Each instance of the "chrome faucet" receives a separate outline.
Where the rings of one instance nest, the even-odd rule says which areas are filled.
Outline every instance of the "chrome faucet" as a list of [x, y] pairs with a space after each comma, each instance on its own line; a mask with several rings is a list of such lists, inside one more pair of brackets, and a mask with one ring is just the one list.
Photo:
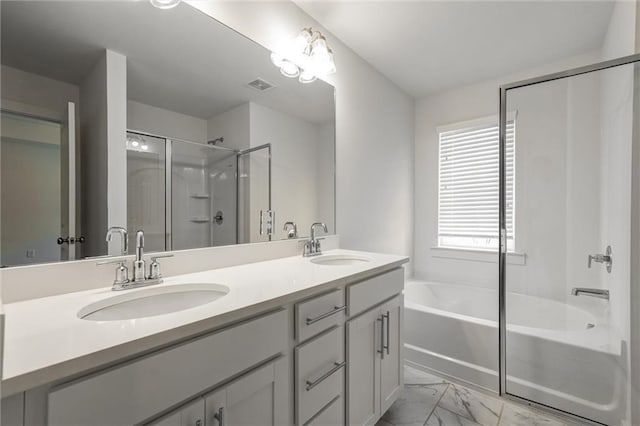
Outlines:
[[113, 234], [117, 233], [121, 235], [121, 255], [126, 255], [128, 251], [128, 235], [127, 230], [123, 227], [119, 227], [110, 227], [107, 232], [105, 238], [106, 242], [111, 242]]
[[128, 273], [128, 269], [126, 266], [126, 259], [119, 259], [103, 261], [96, 263], [99, 265], [116, 263], [118, 266], [116, 270], [115, 278], [112, 286], [112, 290], [116, 291], [162, 283], [162, 276], [160, 272], [160, 266], [156, 259], [170, 257], [174, 254], [167, 254], [151, 256], [151, 262], [148, 276], [145, 272], [144, 249], [144, 233], [141, 229], [136, 232], [136, 250], [135, 259], [133, 263], [133, 278], [129, 280]]
[[610, 296], [609, 290], [604, 289], [588, 288], [578, 287], [574, 287], [571, 291], [572, 296], [578, 296], [582, 295], [594, 297], [609, 300]]
[[143, 258], [144, 252], [144, 232], [141, 230], [136, 230], [136, 256], [135, 260], [133, 264], [133, 280], [136, 281], [145, 280], [145, 262]]
[[322, 227], [325, 233], [329, 232], [325, 223], [312, 223], [310, 231], [310, 240], [306, 241], [304, 247], [303, 256], [305, 257], [316, 256], [322, 254], [320, 242], [322, 238], [319, 239], [315, 237], [315, 227]]
[[607, 246], [604, 254], [600, 254], [588, 255], [588, 268], [591, 268], [592, 262], [603, 263], [606, 267], [607, 272], [611, 274], [612, 266], [612, 251], [611, 246]]
[[296, 222], [289, 221], [284, 224], [283, 230], [287, 232], [287, 235], [289, 239], [293, 239], [298, 238], [298, 234]]

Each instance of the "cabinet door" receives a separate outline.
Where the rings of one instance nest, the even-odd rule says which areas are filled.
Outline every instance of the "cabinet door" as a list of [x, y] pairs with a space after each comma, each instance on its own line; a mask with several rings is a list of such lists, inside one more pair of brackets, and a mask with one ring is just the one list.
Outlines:
[[283, 400], [281, 389], [283, 376], [279, 369], [283, 364], [278, 360], [245, 376], [205, 398], [206, 414], [206, 426], [273, 426], [282, 424], [282, 420], [286, 405]]
[[398, 296], [385, 304], [381, 308], [384, 329], [382, 334], [384, 355], [381, 359], [380, 379], [381, 399], [381, 414], [385, 413], [395, 401], [398, 397], [403, 387], [402, 354], [402, 324], [403, 320], [402, 315], [402, 296]]
[[380, 366], [381, 333], [382, 329], [380, 310], [376, 308], [352, 320], [347, 323], [347, 396], [348, 418], [347, 425], [374, 425], [380, 415], [380, 376], [379, 372]]
[[203, 399], [198, 399], [193, 403], [186, 406], [167, 416], [162, 418], [158, 421], [150, 424], [150, 426], [205, 426], [205, 404]]

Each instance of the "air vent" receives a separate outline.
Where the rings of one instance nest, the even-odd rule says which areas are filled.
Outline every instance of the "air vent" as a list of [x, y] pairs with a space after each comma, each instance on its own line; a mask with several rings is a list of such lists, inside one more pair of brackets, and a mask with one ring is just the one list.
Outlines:
[[271, 89], [275, 87], [274, 85], [260, 78], [258, 78], [248, 83], [247, 86], [259, 92], [264, 92]]

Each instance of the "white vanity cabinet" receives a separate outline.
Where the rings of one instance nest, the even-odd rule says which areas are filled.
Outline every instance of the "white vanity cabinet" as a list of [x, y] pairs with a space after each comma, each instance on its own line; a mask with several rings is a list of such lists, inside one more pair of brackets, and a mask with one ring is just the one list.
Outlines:
[[282, 388], [284, 384], [284, 376], [279, 370], [286, 367], [281, 359], [249, 374], [213, 393], [204, 397], [205, 402], [206, 426], [244, 426], [251, 425], [272, 426], [286, 424], [287, 414], [290, 404], [285, 400]]
[[175, 411], [156, 422], [149, 423], [149, 426], [205, 426], [205, 401], [201, 398]]
[[237, 375], [256, 367], [275, 357], [285, 355], [288, 345], [288, 315], [284, 308], [178, 345], [162, 350], [94, 375], [54, 386], [48, 393], [47, 418], [42, 420], [43, 424], [62, 426], [76, 425], [94, 426], [134, 425], [145, 421], [190, 398], [196, 397]]
[[[347, 382], [347, 425], [374, 425], [377, 421], [389, 408], [400, 394], [403, 385], [402, 362], [402, 329], [403, 315], [402, 304], [403, 298], [401, 294], [403, 283], [402, 270], [395, 270], [355, 285], [353, 289], [348, 289], [350, 311], [358, 314], [348, 321], [346, 327], [346, 356], [348, 365]], [[376, 303], [376, 298], [366, 291], [368, 284], [379, 290], [378, 294], [391, 295], [392, 299], [367, 310], [366, 308]]]
[[282, 425], [286, 423], [286, 412], [288, 408], [282, 388], [286, 379], [281, 370], [286, 367], [285, 360], [281, 358], [262, 367], [257, 368], [226, 385], [177, 409], [158, 420], [147, 424], [149, 426], [245, 426], [250, 425], [271, 426]]
[[2, 426], [120, 426], [130, 425], [169, 426], [292, 426], [374, 425], [399, 396], [403, 384], [402, 365], [402, 341], [404, 269], [396, 267], [359, 280], [346, 280], [336, 286], [323, 288], [287, 303], [273, 306], [229, 324], [222, 324], [208, 332], [169, 343], [150, 352], [126, 358], [96, 370], [52, 382], [2, 399]]
[[345, 420], [344, 415], [344, 396], [346, 361], [345, 362], [344, 313], [346, 306], [344, 302], [344, 290], [339, 288], [295, 304], [295, 337], [298, 342], [304, 341], [294, 348], [295, 370], [295, 424], [300, 426], [314, 424], [319, 426], [328, 421], [333, 421], [324, 425], [343, 425]]

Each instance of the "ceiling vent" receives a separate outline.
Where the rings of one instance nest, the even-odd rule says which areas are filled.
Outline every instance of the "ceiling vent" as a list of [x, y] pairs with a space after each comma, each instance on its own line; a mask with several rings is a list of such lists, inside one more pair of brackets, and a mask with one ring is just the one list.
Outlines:
[[274, 85], [260, 78], [258, 78], [248, 83], [247, 82], [247, 86], [259, 92], [264, 92], [271, 89], [275, 87]]

